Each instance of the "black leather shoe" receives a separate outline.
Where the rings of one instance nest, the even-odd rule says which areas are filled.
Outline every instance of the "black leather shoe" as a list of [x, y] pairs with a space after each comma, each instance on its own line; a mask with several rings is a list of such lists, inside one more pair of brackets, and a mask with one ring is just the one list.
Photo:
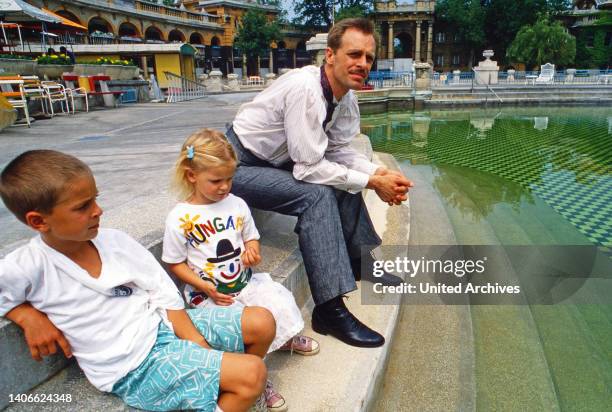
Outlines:
[[361, 322], [347, 309], [341, 297], [337, 297], [321, 305], [315, 306], [312, 316], [312, 327], [315, 332], [325, 335], [329, 334], [349, 345], [359, 347], [377, 347], [382, 346], [385, 342], [384, 337]]
[[352, 258], [350, 261], [352, 270], [356, 281], [362, 280], [373, 283], [380, 283], [386, 286], [398, 286], [404, 281], [399, 277], [384, 271], [381, 277], [375, 277], [373, 274], [374, 259], [368, 255], [367, 260], [364, 264], [365, 268], [365, 273], [362, 269], [362, 258]]

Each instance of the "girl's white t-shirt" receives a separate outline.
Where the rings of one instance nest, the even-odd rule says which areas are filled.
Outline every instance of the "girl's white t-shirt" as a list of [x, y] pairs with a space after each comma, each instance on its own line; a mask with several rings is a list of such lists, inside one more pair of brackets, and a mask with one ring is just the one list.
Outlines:
[[159, 323], [163, 321], [172, 327], [167, 318], [166, 309], [176, 310], [184, 308], [184, 303], [174, 283], [149, 251], [125, 233], [110, 229], [100, 229], [98, 236], [92, 241], [99, 253], [102, 263], [101, 275], [95, 279], [69, 258], [45, 244], [40, 237], [33, 238], [29, 243], [12, 252], [0, 261], [0, 317], [27, 300], [40, 311], [45, 313], [56, 327], [61, 330], [71, 346], [74, 355], [89, 381], [101, 391], [110, 391], [117, 381], [139, 365], [147, 356], [156, 340]]
[[[213, 282], [219, 292], [228, 294], [239, 293], [247, 284], [251, 276], [251, 270], [244, 267], [241, 256], [245, 249], [244, 245], [247, 241], [256, 240], [260, 237], [247, 204], [239, 197], [229, 194], [226, 198], [216, 203], [205, 205], [197, 205], [186, 203], [178, 203], [167, 216], [163, 245], [162, 261], [173, 264], [186, 262], [191, 269], [202, 278]], [[190, 285], [185, 286], [185, 296], [189, 304], [196, 306], [207, 298], [205, 294], [197, 291]]]

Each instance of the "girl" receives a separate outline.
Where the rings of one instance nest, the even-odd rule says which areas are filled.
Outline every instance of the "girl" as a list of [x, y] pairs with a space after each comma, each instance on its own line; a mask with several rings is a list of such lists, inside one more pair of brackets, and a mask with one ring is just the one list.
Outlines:
[[[172, 272], [185, 283], [185, 296], [191, 307], [238, 306], [262, 306], [271, 311], [276, 322], [276, 336], [268, 351], [289, 350], [304, 355], [315, 355], [319, 350], [319, 344], [311, 338], [298, 334], [304, 325], [300, 312], [290, 291], [271, 279], [268, 273], [253, 273], [251, 268], [261, 262], [259, 236], [248, 207], [244, 201], [230, 193], [233, 177], [238, 162], [232, 147], [222, 133], [209, 129], [203, 129], [190, 136], [183, 145], [175, 167], [174, 184], [182, 200], [171, 211], [166, 221], [162, 258]], [[279, 412], [287, 409], [286, 402], [268, 380], [264, 394], [268, 410]]]

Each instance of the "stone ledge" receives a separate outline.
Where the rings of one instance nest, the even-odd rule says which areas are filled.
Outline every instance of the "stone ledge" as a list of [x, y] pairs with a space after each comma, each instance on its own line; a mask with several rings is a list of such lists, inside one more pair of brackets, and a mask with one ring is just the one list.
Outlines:
[[[265, 262], [257, 269], [270, 272], [273, 277], [293, 292], [299, 306], [303, 308], [307, 334], [314, 336], [322, 343], [322, 353], [312, 358], [277, 353], [270, 355], [269, 372], [292, 406], [302, 411], [318, 411], [309, 400], [313, 393], [329, 392], [329, 396], [323, 397], [316, 404], [328, 410], [366, 410], [373, 401], [385, 370], [399, 312], [399, 305], [372, 306], [361, 305], [359, 292], [353, 292], [347, 304], [360, 318], [386, 336], [387, 342], [382, 348], [364, 349], [350, 347], [333, 338], [316, 334], [310, 328], [310, 316], [312, 301], [303, 264], [293, 229], [296, 218], [255, 210], [253, 214], [262, 235], [262, 253]], [[58, 393], [69, 393], [74, 397], [69, 410], [103, 410], [122, 411], [135, 410], [124, 405], [122, 401], [114, 396], [97, 391], [86, 379], [75, 361], [68, 362], [60, 355], [48, 359], [41, 365], [31, 359], [19, 328], [10, 322], [0, 319], [0, 342], [2, 366], [9, 354], [7, 348], [11, 348], [12, 371], [21, 371], [18, 375], [11, 372], [1, 377], [0, 410], [8, 405], [8, 394], [25, 393], [39, 394]], [[161, 254], [161, 242], [165, 216], [174, 203], [166, 194], [147, 206], [147, 213], [128, 205], [105, 214], [105, 226], [122, 228], [144, 245], [158, 258]], [[402, 230], [409, 220], [408, 207], [390, 208], [376, 199], [374, 192], [366, 191], [365, 197], [373, 222], [386, 243], [399, 244], [403, 240], [407, 242], [408, 232]], [[10, 411], [65, 411], [67, 404], [12, 404], [6, 409]], [[371, 158], [373, 150], [366, 136], [362, 135], [354, 141], [354, 146]], [[306, 381], [301, 378], [304, 366], [312, 377], [308, 382], [320, 381], [320, 388], [304, 390]], [[340, 375], [321, 372], [322, 368], [339, 367], [338, 359], [343, 359], [345, 365], [339, 369]], [[378, 162], [396, 168], [395, 160], [389, 155], [379, 155]], [[341, 379], [344, 386], [334, 385], [336, 379]], [[152, 221], [161, 223], [156, 226], [146, 225]], [[29, 388], [39, 383], [37, 387], [28, 392]], [[335, 386], [335, 390], [327, 391]]]

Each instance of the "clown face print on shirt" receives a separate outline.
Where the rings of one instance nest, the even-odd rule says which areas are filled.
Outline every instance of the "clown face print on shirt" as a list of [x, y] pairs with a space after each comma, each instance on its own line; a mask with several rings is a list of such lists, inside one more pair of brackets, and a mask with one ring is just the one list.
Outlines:
[[241, 260], [241, 247], [235, 248], [229, 239], [222, 239], [217, 243], [216, 250], [216, 256], [207, 258], [206, 265], [204, 269], [205, 274], [215, 282], [217, 286], [217, 290], [221, 293], [229, 294], [238, 292], [244, 288], [250, 279], [252, 274], [251, 269], [244, 266]]
[[[220, 293], [236, 294], [242, 290], [250, 280], [252, 271], [244, 266], [241, 256], [245, 249], [245, 241], [256, 240], [260, 238], [247, 204], [241, 199], [231, 194], [224, 199], [209, 205], [196, 205], [183, 202], [176, 205], [167, 217], [163, 248], [162, 260], [169, 263], [186, 262], [191, 269], [203, 279], [213, 282]], [[188, 284], [185, 288], [186, 299], [192, 306], [196, 306], [208, 298], [204, 293]]]

